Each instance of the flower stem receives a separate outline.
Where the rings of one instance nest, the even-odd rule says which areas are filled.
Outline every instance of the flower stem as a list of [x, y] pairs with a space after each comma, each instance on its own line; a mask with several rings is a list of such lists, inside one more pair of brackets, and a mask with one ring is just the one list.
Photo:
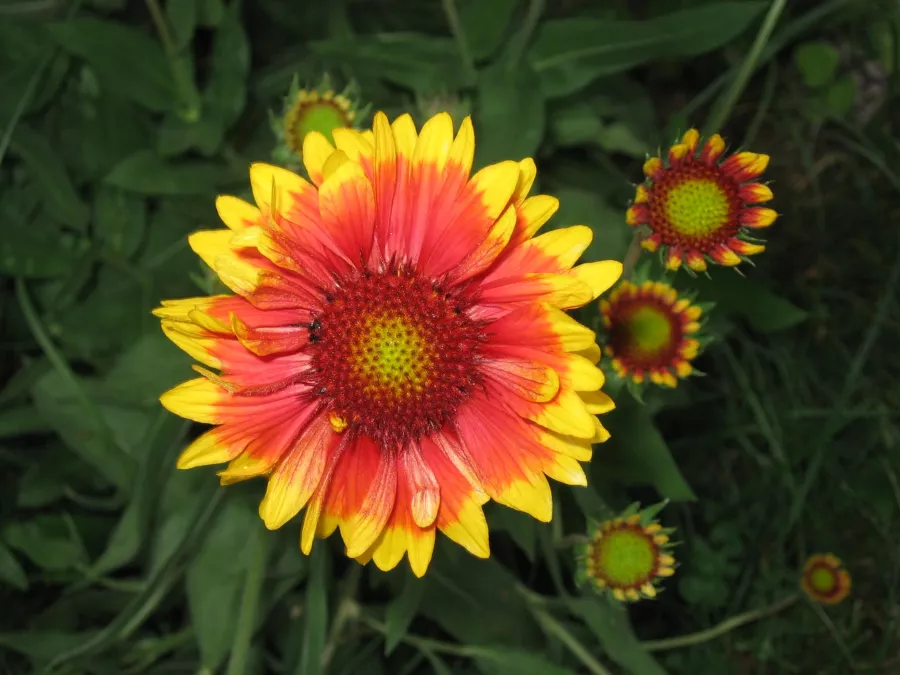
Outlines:
[[347, 575], [341, 599], [338, 605], [329, 635], [321, 658], [323, 670], [327, 672], [329, 664], [334, 656], [340, 640], [342, 631], [348, 620], [357, 616], [359, 609], [356, 599], [362, 568], [358, 565], [352, 565]]
[[473, 58], [470, 52], [465, 34], [455, 0], [442, 0], [443, 9], [452, 33], [456, 41], [459, 54], [465, 68], [469, 74], [475, 74], [475, 67]]
[[768, 616], [776, 614], [791, 606], [799, 599], [799, 595], [794, 594], [768, 606], [733, 616], [709, 629], [676, 637], [652, 641], [645, 641], [641, 643], [645, 650], [649, 652], [669, 650], [703, 643], [717, 638], [744, 625], [751, 623]]
[[508, 62], [508, 71], [513, 72], [517, 66], [528, 45], [541, 17], [545, 8], [545, 0], [530, 0], [522, 29], [515, 38], [515, 41], [510, 48], [510, 54]]
[[716, 133], [720, 130], [730, 114], [753, 72], [787, 2], [786, 0], [773, 0], [756, 37], [739, 70], [732, 81], [730, 86], [715, 104], [706, 124], [706, 134]]
[[588, 671], [594, 675], [612, 675], [612, 673], [593, 657], [586, 647], [579, 642], [566, 628], [547, 612], [532, 603], [531, 610], [535, 618], [547, 634], [556, 638], [577, 658]]
[[249, 557], [245, 581], [233, 646], [228, 664], [227, 675], [241, 675], [247, 671], [247, 661], [255, 630], [259, 601], [265, 576], [269, 537], [267, 531], [260, 521], [256, 526], [253, 540], [250, 543]]
[[157, 0], [144, 0], [153, 21], [171, 69], [173, 80], [182, 108], [179, 114], [186, 121], [196, 121], [200, 115], [200, 99], [196, 86], [185, 65], [176, 46], [164, 14]]
[[630, 279], [636, 265], [642, 254], [642, 249], [641, 245], [642, 237], [641, 233], [636, 229], [633, 234], [632, 239], [623, 260], [623, 270], [621, 279], [626, 280]]

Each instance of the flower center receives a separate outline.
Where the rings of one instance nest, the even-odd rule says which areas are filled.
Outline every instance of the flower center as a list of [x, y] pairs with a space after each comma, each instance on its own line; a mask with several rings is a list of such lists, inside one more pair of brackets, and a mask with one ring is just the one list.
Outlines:
[[445, 292], [429, 280], [402, 270], [391, 270], [383, 273], [360, 275], [341, 281], [331, 293], [330, 300], [314, 318], [310, 328], [314, 389], [341, 430], [346, 427], [373, 438], [385, 448], [400, 445], [441, 428], [453, 419], [458, 408], [469, 396], [478, 382], [477, 365], [480, 347], [485, 338], [481, 325], [466, 316], [468, 302], [458, 294]]
[[710, 166], [692, 159], [679, 166], [666, 170], [650, 191], [649, 203], [650, 211], [650, 228], [661, 236], [663, 244], [695, 247], [704, 250], [735, 235], [740, 227], [737, 216], [742, 206], [737, 185], [723, 174], [717, 166]]
[[652, 370], [668, 365], [682, 338], [681, 324], [672, 315], [668, 305], [664, 305], [652, 298], [638, 296], [631, 298], [624, 297], [618, 301], [609, 332], [609, 342], [615, 354], [629, 362], [635, 369]]
[[641, 352], [654, 354], [659, 351], [671, 342], [673, 328], [667, 314], [652, 306], [642, 306], [633, 311], [623, 327], [629, 334], [629, 338], [635, 349]]
[[831, 592], [835, 589], [836, 583], [836, 578], [833, 570], [825, 567], [817, 567], [811, 573], [809, 579], [812, 588], [821, 593], [826, 594]]
[[605, 533], [595, 545], [594, 556], [594, 570], [613, 588], [622, 588], [640, 586], [654, 576], [659, 552], [651, 537], [646, 534], [638, 527], [622, 527]]
[[305, 136], [312, 131], [319, 131], [333, 144], [332, 131], [337, 128], [345, 128], [351, 126], [346, 112], [339, 104], [332, 100], [320, 99], [316, 101], [299, 101], [289, 113], [285, 119], [285, 129], [286, 137], [293, 150], [300, 153]]

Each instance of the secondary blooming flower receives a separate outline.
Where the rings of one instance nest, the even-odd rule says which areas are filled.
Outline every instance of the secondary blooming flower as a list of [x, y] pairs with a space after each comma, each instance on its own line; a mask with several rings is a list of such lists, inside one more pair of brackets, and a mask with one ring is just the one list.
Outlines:
[[644, 526], [641, 514], [634, 514], [624, 518], [620, 517], [597, 524], [589, 534], [588, 541], [583, 547], [579, 558], [578, 581], [592, 585], [595, 590], [609, 592], [619, 601], [636, 601], [642, 598], [654, 598], [657, 594], [657, 585], [662, 578], [673, 576], [675, 561], [671, 554], [668, 533], [658, 522], [652, 521]]
[[339, 94], [334, 89], [327, 74], [317, 87], [309, 89], [300, 87], [296, 76], [292, 83], [281, 117], [273, 116], [271, 121], [273, 130], [279, 140], [275, 153], [275, 159], [286, 165], [296, 165], [301, 155], [305, 137], [314, 130], [324, 136], [333, 143], [333, 130], [338, 129], [354, 128], [361, 117], [366, 115], [369, 107], [359, 108], [358, 89], [356, 82], [352, 82]]
[[536, 173], [532, 159], [495, 163], [470, 176], [475, 147], [472, 122], [466, 117], [455, 136], [450, 115], [437, 114], [418, 131], [407, 114], [392, 122], [378, 112], [372, 131], [334, 130], [335, 149], [318, 131], [307, 134], [302, 155], [312, 183], [286, 170], [257, 163], [249, 171], [256, 207], [232, 197], [219, 197], [216, 207], [228, 229], [194, 233], [189, 244], [236, 294], [169, 301], [156, 311], [169, 338], [217, 374], [197, 365], [200, 376], [163, 394], [161, 401], [169, 410], [189, 419], [216, 425], [184, 451], [177, 465], [182, 468], [229, 462], [220, 475], [224, 484], [261, 475], [269, 479], [259, 513], [269, 529], [281, 527], [305, 507], [300, 548], [308, 554], [315, 536], [326, 537], [339, 527], [348, 556], [390, 570], [407, 554], [417, 576], [426, 572], [438, 529], [477, 556], [489, 556], [487, 525], [481, 507], [489, 498], [549, 522], [553, 506], [546, 476], [572, 485], [587, 483], [580, 463], [591, 458], [592, 444], [609, 438], [596, 416], [615, 407], [601, 390], [604, 380], [594, 333], [564, 313], [596, 298], [621, 276], [621, 263], [610, 261], [574, 265], [593, 237], [590, 228], [577, 226], [534, 235], [559, 207], [553, 196], [528, 196]]
[[837, 604], [847, 597], [851, 588], [851, 578], [849, 572], [841, 566], [841, 562], [837, 557], [829, 553], [812, 555], [806, 562], [801, 579], [801, 586], [805, 593], [814, 601], [825, 604]]
[[691, 361], [698, 355], [701, 345], [697, 335], [701, 328], [702, 309], [685, 297], [681, 297], [675, 289], [663, 282], [647, 281], [637, 285], [629, 281], [622, 281], [607, 298], [600, 301], [602, 319], [607, 333], [605, 351], [619, 377], [629, 379], [636, 384], [642, 384], [648, 376], [654, 384], [676, 387], [678, 378], [688, 377], [694, 370]]
[[694, 272], [707, 270], [707, 259], [725, 266], [736, 266], [748, 256], [762, 252], [766, 246], [749, 235], [748, 230], [769, 227], [778, 216], [774, 210], [755, 205], [772, 200], [773, 194], [769, 187], [756, 181], [768, 165], [769, 157], [763, 154], [740, 152], [720, 161], [725, 150], [725, 142], [719, 134], [712, 135], [698, 152], [699, 132], [692, 128], [669, 151], [666, 163], [659, 157], [648, 158], [643, 168], [647, 181], [637, 187], [633, 205], [627, 210], [626, 219], [630, 226], [642, 226], [648, 233], [641, 243], [649, 251], [662, 250], [667, 269], [676, 270], [684, 263]]

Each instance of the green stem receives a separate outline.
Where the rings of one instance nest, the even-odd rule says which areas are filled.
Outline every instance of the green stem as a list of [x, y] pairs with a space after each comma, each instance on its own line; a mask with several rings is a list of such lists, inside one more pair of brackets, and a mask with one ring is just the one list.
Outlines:
[[510, 48], [510, 54], [508, 64], [508, 72], [514, 71], [527, 48], [545, 8], [545, 0], [530, 0], [522, 29], [516, 37], [514, 42]]
[[355, 601], [361, 575], [362, 567], [358, 565], [352, 565], [349, 570], [342, 594], [322, 656], [322, 670], [326, 672], [336, 650], [344, 627], [349, 619], [356, 617], [359, 611], [359, 607]]
[[762, 53], [768, 42], [782, 12], [787, 4], [787, 0], [773, 0], [761, 27], [750, 49], [730, 86], [716, 104], [706, 124], [706, 134], [718, 132], [728, 118], [734, 106], [755, 69]]
[[182, 67], [182, 59], [171, 33], [165, 16], [157, 0], [144, 0], [150, 14], [167, 57], [175, 86], [183, 108], [180, 114], [187, 121], [195, 121], [199, 119], [200, 111], [199, 93], [193, 80], [189, 75], [187, 69]]
[[799, 599], [799, 595], [794, 594], [768, 606], [733, 616], [711, 628], [698, 632], [675, 637], [652, 641], [645, 641], [641, 643], [645, 650], [649, 652], [669, 650], [703, 643], [717, 638], [740, 627], [771, 615], [778, 613], [791, 606]]
[[[25, 282], [17, 277], [15, 285], [16, 297], [32, 335], [53, 367], [68, 385], [76, 398], [90, 417], [102, 437], [102, 441], [111, 452], [116, 453], [120, 452], [104, 419], [91, 398], [87, 395], [78, 379], [47, 333], [28, 294]], [[120, 489], [128, 489], [130, 477], [123, 476], [118, 471], [109, 473], [106, 477]]]
[[642, 254], [642, 245], [641, 247], [642, 236], [640, 232], [636, 229], [633, 234], [632, 239], [623, 260], [623, 266], [622, 279], [627, 280], [631, 278], [635, 267]]
[[[474, 658], [481, 655], [481, 651], [476, 647], [455, 644], [407, 634], [401, 638], [401, 641], [425, 653], [434, 652], [443, 653], [470, 658]], [[386, 625], [376, 619], [360, 612], [359, 617], [361, 622], [377, 632], [386, 635]]]
[[243, 675], [247, 670], [247, 661], [255, 630], [260, 597], [264, 581], [268, 551], [269, 533], [260, 521], [256, 526], [254, 539], [251, 543], [250, 554], [235, 635], [227, 670], [227, 675]]
[[532, 614], [547, 634], [557, 639], [577, 658], [588, 671], [594, 675], [612, 675], [612, 673], [593, 657], [586, 647], [579, 642], [569, 631], [550, 614], [534, 605], [531, 605]]
[[460, 16], [454, 0], [442, 0], [443, 9], [452, 33], [456, 41], [461, 60], [468, 73], [473, 74], [476, 72], [473, 58], [470, 52]]

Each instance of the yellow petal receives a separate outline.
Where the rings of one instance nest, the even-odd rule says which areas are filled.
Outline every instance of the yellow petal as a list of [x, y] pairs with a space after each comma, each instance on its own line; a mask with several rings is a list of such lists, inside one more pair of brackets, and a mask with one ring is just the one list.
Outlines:
[[520, 219], [524, 224], [522, 231], [523, 238], [530, 238], [555, 214], [559, 207], [559, 200], [555, 197], [544, 195], [536, 195], [526, 199], [517, 206]]
[[214, 269], [216, 258], [222, 255], [229, 254], [233, 255], [233, 251], [230, 245], [230, 241], [235, 234], [230, 230], [226, 229], [222, 230], [208, 230], [196, 232], [188, 236], [188, 240], [189, 244], [192, 249], [209, 267]]
[[207, 379], [202, 377], [187, 381], [165, 392], [160, 398], [161, 404], [169, 411], [184, 418], [198, 422], [210, 424], [219, 424], [221, 416], [219, 410], [219, 404], [228, 395]]
[[334, 148], [325, 136], [319, 132], [315, 131], [311, 131], [303, 138], [302, 156], [303, 162], [309, 176], [313, 183], [317, 185], [321, 183], [322, 179], [322, 168], [328, 158], [333, 153]]
[[442, 172], [447, 162], [454, 139], [452, 118], [445, 112], [436, 115], [425, 123], [418, 137], [412, 156], [412, 161], [415, 166], [426, 164], [434, 165], [438, 173]]
[[408, 552], [407, 552], [411, 568], [413, 572], [417, 577], [421, 578], [426, 572], [432, 557], [435, 543], [435, 533], [434, 528], [417, 532], [407, 532], [406, 535]]
[[[199, 327], [189, 328], [195, 325], [167, 321], [163, 321], [161, 325], [163, 331], [168, 339], [193, 358], [208, 366], [215, 368], [221, 368], [222, 364], [220, 359], [214, 355], [214, 351], [220, 338], [215, 338], [207, 336], [205, 331]], [[196, 333], [191, 334], [192, 330]]]
[[591, 229], [583, 225], [578, 225], [570, 227], [549, 231], [531, 240], [531, 245], [537, 246], [544, 254], [556, 260], [561, 269], [568, 270], [573, 266], [591, 243], [593, 236]]
[[547, 319], [549, 320], [551, 328], [559, 338], [562, 346], [566, 351], [571, 352], [590, 348], [596, 342], [596, 336], [594, 332], [561, 310], [545, 305]]
[[623, 269], [622, 263], [612, 260], [607, 260], [581, 264], [573, 268], [571, 273], [590, 287], [593, 293], [592, 299], [595, 299], [614, 285], [620, 279]]
[[374, 155], [374, 146], [359, 132], [355, 130], [344, 128], [336, 128], [332, 132], [336, 148], [344, 152], [349, 159], [355, 163], [360, 163], [363, 158], [371, 162]]
[[538, 411], [529, 415], [529, 419], [546, 428], [564, 435], [569, 435], [579, 438], [591, 438], [595, 433], [595, 417], [588, 412], [583, 401], [576, 392], [566, 389], [561, 389], [553, 402], [542, 405]]
[[222, 442], [221, 428], [213, 428], [196, 439], [182, 452], [177, 461], [176, 468], [184, 470], [204, 466], [228, 462], [235, 458], [242, 450], [242, 443], [226, 443]]
[[550, 522], [553, 512], [552, 495], [549, 484], [543, 474], [536, 474], [528, 480], [523, 479], [515, 480], [493, 497], [497, 502], [528, 514], [542, 522]]
[[270, 471], [277, 461], [277, 456], [273, 454], [269, 456], [260, 457], [251, 455], [246, 452], [244, 452], [230, 462], [227, 468], [217, 473], [220, 479], [221, 485], [228, 485], [266, 474]]
[[311, 188], [310, 184], [295, 173], [283, 168], [263, 163], [253, 163], [250, 168], [250, 178], [253, 195], [258, 207], [267, 212], [283, 213], [294, 203], [296, 194], [300, 194]]
[[234, 231], [238, 231], [257, 222], [261, 215], [259, 209], [245, 201], [234, 196], [226, 195], [222, 195], [216, 198], [216, 207], [219, 217], [228, 228]]
[[[390, 126], [394, 139], [397, 153], [410, 161], [417, 145], [418, 137], [415, 124], [409, 114], [404, 114], [396, 118]], [[387, 118], [381, 113], [376, 113], [376, 120], [379, 114], [387, 121]]]
[[589, 439], [576, 438], [572, 436], [560, 434], [547, 430], [541, 430], [540, 442], [547, 447], [558, 453], [572, 458], [580, 462], [586, 462], [591, 460], [592, 456], [592, 448]]
[[553, 460], [542, 467], [547, 476], [563, 484], [577, 486], [587, 486], [587, 479], [581, 464], [573, 458], [559, 453]]
[[586, 408], [590, 413], [595, 415], [600, 414], [604, 414], [612, 410], [616, 407], [613, 399], [602, 391], [579, 391], [579, 395], [584, 403]]
[[566, 354], [566, 365], [565, 376], [571, 387], [580, 392], [592, 392], [601, 388], [605, 382], [605, 376], [602, 370], [585, 358], [576, 354]]
[[440, 529], [450, 539], [461, 546], [474, 556], [481, 558], [488, 558], [490, 554], [488, 525], [481, 507], [475, 499], [467, 498], [457, 515], [457, 520], [442, 525]]
[[494, 220], [505, 210], [509, 204], [519, 177], [518, 163], [510, 161], [505, 161], [482, 168], [471, 179], [471, 184], [481, 195], [481, 200], [486, 210], [488, 219]]
[[450, 162], [458, 165], [467, 177], [471, 170], [474, 158], [475, 146], [475, 138], [471, 118], [467, 115], [463, 120], [459, 130], [450, 148], [449, 157]]
[[526, 199], [535, 181], [537, 171], [535, 163], [532, 158], [526, 158], [518, 162], [519, 168], [519, 179], [516, 186], [513, 197], [514, 202], [518, 205]]

